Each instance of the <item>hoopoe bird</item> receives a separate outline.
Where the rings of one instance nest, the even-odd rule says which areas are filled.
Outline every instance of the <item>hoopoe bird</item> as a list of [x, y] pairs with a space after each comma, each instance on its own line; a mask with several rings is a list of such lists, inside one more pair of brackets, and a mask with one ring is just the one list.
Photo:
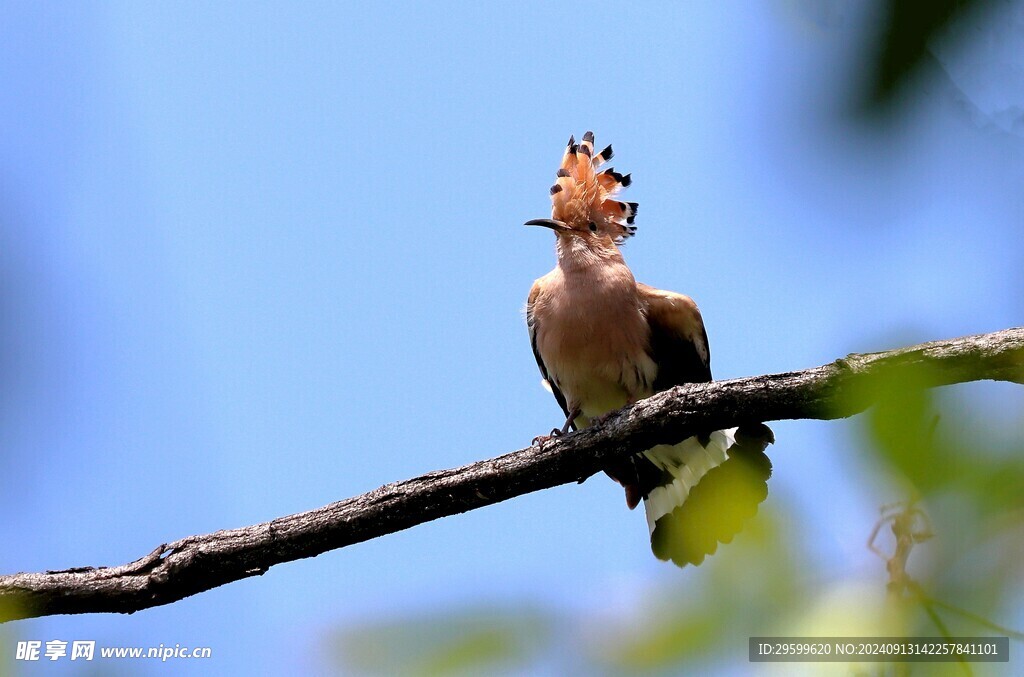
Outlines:
[[[598, 171], [612, 156], [611, 145], [595, 155], [593, 132], [587, 132], [579, 144], [570, 136], [551, 192], [552, 218], [527, 221], [526, 225], [547, 227], [556, 233], [556, 268], [533, 283], [525, 310], [532, 348], [543, 379], [566, 416], [564, 426], [551, 432], [553, 436], [588, 426], [612, 411], [678, 384], [711, 381], [709, 343], [701, 315], [692, 298], [636, 282], [619, 249], [636, 231], [637, 203], [617, 200], [617, 195], [632, 179], [609, 168]], [[715, 551], [719, 542], [729, 542], [766, 496], [771, 465], [763, 451], [774, 441], [771, 430], [758, 422], [727, 430], [709, 431], [674, 445], [660, 445], [604, 470], [625, 488], [627, 506], [632, 510], [643, 499], [654, 555], [679, 565], [698, 564]], [[535, 439], [542, 444], [550, 435]]]

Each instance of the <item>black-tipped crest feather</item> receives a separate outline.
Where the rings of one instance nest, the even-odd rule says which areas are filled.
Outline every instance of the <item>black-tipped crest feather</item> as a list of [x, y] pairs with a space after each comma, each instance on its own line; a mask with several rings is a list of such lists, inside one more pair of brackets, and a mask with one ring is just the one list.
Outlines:
[[[551, 189], [553, 219], [565, 223], [570, 230], [593, 232], [609, 236], [616, 244], [621, 244], [636, 233], [636, 228], [633, 224], [636, 212], [636, 203], [623, 203], [614, 198], [617, 194], [632, 183], [631, 174], [624, 175], [610, 168], [597, 174], [596, 168], [611, 158], [613, 154], [611, 144], [595, 155], [593, 148], [594, 134], [588, 130], [578, 145], [574, 136], [570, 136], [560, 167], [557, 172], [558, 181]], [[590, 229], [591, 222], [597, 227]]]

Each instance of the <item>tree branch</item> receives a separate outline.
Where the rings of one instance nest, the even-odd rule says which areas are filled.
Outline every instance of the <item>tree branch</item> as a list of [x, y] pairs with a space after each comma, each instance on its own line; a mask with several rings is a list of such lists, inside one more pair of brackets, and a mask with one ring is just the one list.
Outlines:
[[386, 485], [368, 493], [305, 512], [246, 527], [192, 536], [162, 545], [141, 559], [116, 567], [93, 567], [0, 576], [0, 620], [62, 614], [134, 611], [165, 604], [241, 579], [265, 573], [272, 565], [308, 557], [528, 493], [587, 478], [613, 460], [664, 443], [676, 443], [700, 430], [728, 428], [743, 423], [791, 419], [834, 419], [853, 415], [873, 404], [872, 388], [864, 387], [880, 374], [925, 368], [926, 387], [980, 380], [1001, 380], [1024, 384], [1024, 327], [994, 333], [928, 343], [880, 353], [854, 355], [808, 370], [676, 387], [620, 410], [602, 424], [545, 444], [542, 448], [530, 447], [487, 460]]

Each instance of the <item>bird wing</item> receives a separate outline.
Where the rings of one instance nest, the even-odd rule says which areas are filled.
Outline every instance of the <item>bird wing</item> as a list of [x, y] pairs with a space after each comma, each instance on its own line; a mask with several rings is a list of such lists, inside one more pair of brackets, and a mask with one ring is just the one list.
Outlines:
[[[526, 318], [532, 350], [543, 379], [547, 384], [566, 417], [569, 415], [566, 399], [558, 387], [550, 377], [537, 346], [537, 319], [533, 311], [534, 305], [541, 288], [539, 280], [532, 285], [526, 306]], [[574, 422], [571, 429], [577, 429]]]
[[[707, 336], [700, 313], [694, 301], [688, 296], [637, 283], [637, 290], [650, 330], [648, 352], [657, 367], [652, 390], [659, 392], [684, 383], [711, 381], [710, 354]], [[675, 478], [660, 460], [665, 455], [674, 456], [673, 447], [665, 446], [653, 461], [644, 455], [621, 459], [608, 465], [604, 471], [626, 488], [628, 506], [633, 509], [643, 497], [650, 519], [651, 513], [649, 497], [653, 490], [673, 483]], [[658, 508], [653, 516], [656, 520], [661, 511], [671, 511], [676, 503], [656, 497], [654, 501]], [[680, 458], [672, 467], [684, 463]], [[702, 436], [701, 441], [708, 439]]]
[[641, 299], [647, 309], [647, 318], [650, 329], [650, 356], [659, 368], [653, 386], [656, 393], [685, 383], [707, 382], [712, 380], [710, 365], [710, 352], [708, 340], [701, 314], [694, 301], [688, 296], [658, 289], [638, 283], [637, 287]]
[[[701, 563], [706, 555], [714, 553], [719, 542], [729, 542], [756, 511], [758, 504], [766, 498], [771, 465], [763, 451], [774, 439], [770, 430], [762, 424], [752, 424], [722, 431], [708, 431], [673, 445], [660, 445], [633, 458], [643, 495], [654, 554], [660, 559], [671, 560], [679, 566]], [[691, 297], [638, 284], [638, 292], [645, 303], [650, 331], [649, 352], [658, 368], [653, 390], [660, 391], [682, 384], [711, 381], [710, 352], [706, 331], [698, 308]]]

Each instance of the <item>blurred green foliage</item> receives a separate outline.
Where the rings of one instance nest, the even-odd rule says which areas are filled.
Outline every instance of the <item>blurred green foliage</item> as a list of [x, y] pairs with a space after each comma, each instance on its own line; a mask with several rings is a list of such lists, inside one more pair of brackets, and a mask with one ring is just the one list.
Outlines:
[[379, 675], [456, 675], [493, 674], [522, 667], [534, 658], [551, 641], [553, 620], [549, 613], [519, 608], [492, 608], [480, 607], [427, 614], [420, 617], [398, 619], [340, 632], [332, 641], [332, 650], [347, 673]]
[[765, 628], [785, 628], [811, 598], [801, 583], [806, 555], [798, 544], [796, 525], [777, 509], [763, 508], [728, 547], [723, 547], [713, 560], [699, 568], [690, 568], [672, 585], [663, 590], [652, 589], [651, 599], [639, 600], [643, 607], [642, 620], [625, 625], [612, 621], [595, 633], [598, 638], [587, 650], [588, 660], [606, 674], [652, 673], [683, 665], [746, 654], [747, 637], [767, 633]]
[[1021, 556], [1024, 552], [1024, 448], [1007, 448], [975, 420], [980, 418], [955, 400], [945, 401], [926, 385], [934, 381], [928, 370], [899, 368], [883, 373], [866, 385], [878, 403], [862, 416], [862, 442], [879, 464], [887, 481], [904, 486], [905, 498], [926, 515], [934, 537], [915, 549], [908, 559], [907, 573], [913, 582], [894, 604], [905, 605], [906, 621], [903, 630], [907, 635], [1015, 635], [1000, 619], [1012, 617], [1012, 591], [1018, 590], [1024, 569]]
[[934, 390], [926, 387], [936, 379], [926, 368], [900, 368], [879, 375], [862, 387], [875, 391], [868, 395], [878, 403], [865, 414], [865, 444], [884, 463], [912, 484], [916, 492], [924, 496], [933, 496], [948, 491], [969, 502], [968, 509], [984, 513], [1003, 512], [1024, 508], [1024, 459], [1019, 450], [999, 449], [990, 432], [974, 424], [968, 415], [949, 406], [938, 407]]
[[691, 567], [669, 587], [653, 586], [635, 601], [636, 609], [596, 614], [498, 604], [483, 608], [443, 610], [430, 614], [343, 630], [330, 639], [331, 650], [341, 674], [408, 674], [412, 675], [529, 674], [538, 671], [554, 674], [623, 674], [656, 673], [683, 665], [712, 661], [727, 656], [747, 655], [747, 638], [768, 628], [781, 631], [801, 612], [806, 594], [799, 582], [806, 555], [793, 547], [792, 526], [779, 510], [766, 509], [751, 521], [733, 543], [714, 557], [715, 566]]
[[988, 0], [886, 0], [879, 4], [878, 23], [862, 49], [864, 68], [864, 78], [858, 98], [860, 110], [870, 115], [892, 112], [913, 95], [915, 88], [926, 77], [933, 60], [928, 44], [939, 38], [951, 34], [955, 25], [980, 11], [995, 7], [998, 3]]
[[[0, 627], [0, 677], [9, 677], [15, 674], [15, 656], [17, 643], [16, 624], [12, 623], [3, 623]], [[0, 619], [9, 618], [14, 616], [11, 602], [0, 601]]]

